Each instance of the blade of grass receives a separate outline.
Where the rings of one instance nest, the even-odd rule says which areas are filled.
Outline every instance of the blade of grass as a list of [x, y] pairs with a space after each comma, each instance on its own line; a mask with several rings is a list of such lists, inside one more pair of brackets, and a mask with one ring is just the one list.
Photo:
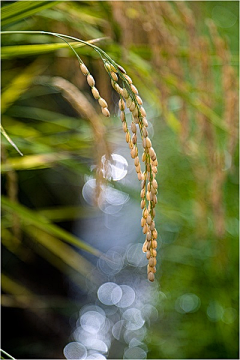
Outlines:
[[34, 78], [36, 76], [42, 71], [44, 70], [43, 63], [41, 62], [35, 61], [37, 62], [34, 62], [26, 68], [19, 75], [15, 77], [9, 85], [2, 94], [1, 99], [1, 112], [4, 113], [10, 105], [14, 102], [20, 97], [22, 93], [28, 89]]
[[16, 150], [21, 156], [23, 156], [22, 152], [18, 149], [17, 145], [14, 143], [6, 132], [2, 125], [0, 125], [1, 132], [2, 134], [7, 140]]
[[18, 214], [18, 215], [24, 223], [36, 226], [36, 228], [40, 229], [67, 242], [68, 243], [75, 246], [96, 256], [101, 256], [101, 252], [95, 249], [82, 241], [77, 237], [62, 229], [56, 225], [52, 223], [47, 219], [39, 214], [35, 211], [29, 209], [22, 205], [15, 203], [11, 202], [9, 199], [2, 195], [2, 209], [9, 212], [14, 212]]
[[46, 232], [34, 226], [28, 225], [24, 227], [24, 228], [27, 233], [37, 242], [43, 246], [60, 259], [66, 264], [84, 276], [86, 276], [93, 270], [93, 266], [87, 260], [68, 245], [59, 240], [55, 237], [46, 233]]
[[3, 6], [1, 10], [1, 25], [4, 26], [12, 23], [26, 18], [34, 14], [50, 7], [52, 7], [61, 2], [59, 1], [18, 1], [9, 5]]
[[2, 165], [2, 172], [4, 172], [12, 170], [12, 169], [17, 170], [32, 170], [38, 168], [47, 168], [51, 167], [53, 163], [58, 162], [65, 159], [69, 159], [69, 154], [67, 153], [61, 153], [57, 152], [59, 153], [53, 153], [34, 155], [27, 155], [23, 157], [25, 158], [9, 158], [7, 163], [3, 164]]
[[[59, 49], [69, 48], [69, 45], [65, 43], [55, 43], [51, 44], [41, 44], [27, 45], [23, 45], [5, 46], [1, 47], [1, 55], [2, 59], [16, 58], [17, 57], [30, 55], [36, 55], [46, 53], [53, 52]], [[77, 42], [71, 42], [69, 43], [72, 47], [77, 48], [79, 48], [87, 45], [81, 44]], [[89, 40], [88, 43], [94, 43], [102, 40], [106, 38], [106, 37]]]

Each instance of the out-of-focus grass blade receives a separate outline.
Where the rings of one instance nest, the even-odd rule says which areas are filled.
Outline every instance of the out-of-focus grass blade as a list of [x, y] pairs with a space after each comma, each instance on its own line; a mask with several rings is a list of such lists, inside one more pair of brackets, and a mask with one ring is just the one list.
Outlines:
[[20, 97], [21, 94], [28, 89], [34, 78], [36, 76], [42, 71], [44, 70], [44, 67], [42, 62], [40, 62], [36, 61], [30, 65], [22, 72], [12, 80], [12, 81], [2, 94], [1, 97], [1, 112], [4, 113], [9, 106]]
[[22, 152], [19, 150], [17, 146], [11, 139], [4, 129], [2, 125], [0, 125], [1, 132], [3, 135], [7, 140], [16, 150], [21, 156], [23, 156]]
[[4, 26], [23, 19], [43, 10], [54, 6], [60, 2], [61, 1], [17, 1], [9, 5], [3, 6], [1, 10], [1, 25]]
[[191, 92], [188, 88], [190, 84], [186, 83], [182, 86], [180, 88], [178, 81], [178, 80], [175, 76], [171, 74], [164, 77], [163, 78], [166, 82], [169, 85], [174, 87], [177, 93], [178, 93], [190, 104], [196, 109], [200, 112], [205, 115], [207, 120], [209, 121], [215, 126], [227, 132], [229, 132], [228, 128], [227, 127], [222, 121], [222, 119], [218, 116], [216, 112], [202, 102], [195, 96], [195, 97], [191, 96]]
[[[49, 43], [47, 44], [43, 44], [25, 45], [3, 46], [1, 49], [1, 55], [2, 59], [16, 58], [17, 57], [31, 55], [37, 55], [39, 54], [53, 52], [59, 49], [69, 48], [70, 51], [69, 45], [65, 43]], [[79, 48], [87, 45], [77, 42], [72, 42], [68, 43], [75, 48]], [[93, 39], [86, 42], [90, 43], [95, 43], [106, 38], [96, 38], [98, 39]]]
[[8, 171], [12, 169], [17, 170], [32, 170], [38, 168], [47, 168], [51, 167], [53, 163], [60, 161], [60, 160], [69, 159], [69, 154], [65, 153], [61, 153], [56, 153], [43, 154], [35, 155], [27, 155], [23, 157], [25, 158], [9, 158], [7, 163], [3, 164], [2, 165], [2, 172]]
[[100, 252], [89, 245], [85, 243], [75, 236], [62, 229], [56, 225], [51, 223], [48, 219], [40, 215], [35, 211], [29, 209], [22, 205], [12, 202], [4, 196], [2, 196], [2, 209], [6, 211], [13, 212], [17, 213], [18, 215], [24, 223], [36, 226], [38, 228], [54, 236], [58, 237], [72, 245], [76, 246], [81, 249], [86, 251], [96, 256], [100, 256], [101, 254]]
[[64, 263], [83, 275], [86, 276], [92, 271], [92, 265], [85, 259], [73, 249], [68, 245], [59, 240], [55, 237], [46, 233], [46, 232], [34, 226], [29, 226], [29, 225], [25, 227], [25, 231], [30, 234], [32, 238], [46, 248], [56, 256], [61, 259]]
[[33, 293], [27, 289], [27, 288], [22, 285], [11, 279], [6, 275], [2, 273], [1, 276], [1, 286], [4, 291], [11, 294], [32, 295]]
[[42, 209], [37, 212], [51, 220], [55, 222], [57, 221], [70, 220], [79, 218], [83, 219], [84, 218], [88, 218], [97, 214], [97, 209], [87, 209], [83, 207], [77, 206], [65, 206], [63, 207], [58, 207]]

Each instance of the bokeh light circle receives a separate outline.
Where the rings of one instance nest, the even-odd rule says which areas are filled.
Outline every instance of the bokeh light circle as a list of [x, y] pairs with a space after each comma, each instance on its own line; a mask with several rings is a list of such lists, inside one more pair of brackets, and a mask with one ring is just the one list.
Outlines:
[[85, 347], [81, 343], [77, 342], [70, 342], [64, 347], [63, 352], [63, 353], [67, 360], [68, 359], [86, 359], [87, 355], [87, 351]]

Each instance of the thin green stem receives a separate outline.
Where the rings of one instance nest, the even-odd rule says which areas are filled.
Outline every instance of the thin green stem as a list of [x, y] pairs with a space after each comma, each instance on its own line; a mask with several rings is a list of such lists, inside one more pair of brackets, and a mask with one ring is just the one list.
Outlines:
[[0, 352], [2, 352], [3, 353], [11, 359], [15, 360], [17, 360], [5, 351], [1, 349], [0, 348]]

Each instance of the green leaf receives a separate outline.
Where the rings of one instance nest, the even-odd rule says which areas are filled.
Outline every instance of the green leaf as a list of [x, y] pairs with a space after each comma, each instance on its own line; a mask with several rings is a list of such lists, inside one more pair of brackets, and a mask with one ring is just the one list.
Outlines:
[[17, 1], [9, 5], [2, 7], [1, 12], [1, 25], [4, 26], [12, 23], [26, 18], [30, 16], [47, 8], [52, 7], [59, 3], [61, 1]]
[[82, 241], [75, 236], [62, 229], [56, 225], [52, 223], [47, 219], [39, 214], [35, 211], [29, 209], [24, 206], [17, 203], [12, 202], [6, 197], [2, 195], [2, 208], [6, 211], [17, 213], [18, 215], [25, 224], [33, 225], [42, 230], [50, 234], [60, 238], [68, 243], [88, 252], [96, 256], [100, 256], [101, 254], [100, 252]]
[[67, 159], [69, 158], [69, 154], [65, 153], [61, 153], [57, 152], [58, 153], [52, 153], [33, 155], [27, 155], [23, 157], [25, 158], [9, 158], [7, 163], [6, 164], [2, 164], [2, 170], [3, 172], [8, 171], [12, 169], [17, 170], [32, 170], [38, 168], [49, 168], [52, 163], [58, 162], [61, 160]]
[[44, 70], [43, 64], [41, 61], [41, 63], [37, 61], [35, 62], [34, 62], [26, 68], [19, 75], [15, 77], [9, 85], [2, 94], [1, 99], [1, 112], [4, 113], [8, 107], [20, 97], [22, 93], [28, 89], [34, 78], [36, 76], [42, 71]]
[[[47, 44], [43, 44], [25, 45], [5, 46], [1, 48], [1, 55], [2, 59], [6, 59], [13, 58], [30, 55], [36, 55], [46, 53], [53, 52], [60, 49], [68, 48], [70, 49], [69, 45], [65, 43], [52, 43]], [[69, 42], [70, 45], [74, 48], [79, 48], [87, 45], [81, 44], [77, 42]], [[98, 39], [89, 40], [88, 42], [90, 43], [94, 43], [98, 41], [102, 40], [102, 38], [98, 38]]]
[[3, 135], [7, 140], [16, 150], [21, 156], [23, 156], [22, 152], [19, 150], [17, 146], [11, 139], [4, 129], [2, 125], [0, 125], [1, 132]]
[[92, 265], [82, 256], [68, 245], [64, 243], [55, 237], [46, 233], [45, 231], [35, 227], [36, 226], [29, 226], [29, 225], [25, 227], [25, 231], [30, 234], [32, 238], [47, 249], [52, 253], [59, 258], [66, 264], [78, 272], [85, 276], [87, 276], [92, 270]]

